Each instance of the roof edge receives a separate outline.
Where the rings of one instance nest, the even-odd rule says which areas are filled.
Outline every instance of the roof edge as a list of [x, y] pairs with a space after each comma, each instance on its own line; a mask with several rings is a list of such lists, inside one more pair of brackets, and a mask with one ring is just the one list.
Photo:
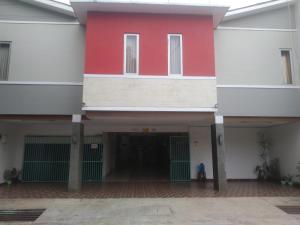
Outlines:
[[70, 5], [55, 1], [49, 0], [19, 0], [19, 1], [42, 8], [47, 9], [51, 11], [59, 13], [76, 18], [72, 7]]
[[258, 13], [270, 11], [276, 9], [282, 8], [288, 5], [289, 4], [294, 4], [295, 2], [295, 0], [272, 0], [268, 1], [252, 5], [236, 9], [228, 11], [223, 20], [224, 21], [228, 21], [241, 18], [248, 16], [257, 14]]
[[212, 7], [223, 7], [230, 8], [230, 5], [224, 4], [213, 4], [212, 5], [211, 0], [206, 0], [208, 1], [200, 3], [188, 2], [181, 2], [169, 0], [154, 1], [154, 2], [150, 0], [142, 0], [144, 1], [136, 0], [119, 0], [121, 1], [113, 0], [70, 0], [70, 4], [77, 3], [110, 3], [127, 4], [154, 5], [166, 5], [185, 6], [193, 6]]
[[209, 0], [207, 3], [202, 2], [200, 3], [177, 2], [179, 1], [166, 0], [158, 2], [158, 1], [145, 0], [141, 1], [133, 0], [70, 0], [71, 6], [72, 6], [77, 17], [81, 24], [85, 24], [88, 11], [109, 12], [139, 13], [160, 14], [167, 14], [190, 15], [210, 15], [213, 17], [214, 27], [217, 27], [224, 17], [229, 8], [229, 6], [218, 4], [209, 4]]

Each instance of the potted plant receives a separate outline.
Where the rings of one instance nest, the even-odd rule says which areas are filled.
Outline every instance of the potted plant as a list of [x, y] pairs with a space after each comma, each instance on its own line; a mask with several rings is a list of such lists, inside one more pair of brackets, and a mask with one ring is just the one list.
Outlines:
[[257, 175], [257, 179], [260, 181], [262, 181], [267, 180], [269, 172], [269, 166], [268, 168], [267, 164], [263, 163], [263, 165], [257, 165], [255, 169], [255, 171]]
[[271, 174], [270, 161], [269, 156], [269, 152], [271, 148], [272, 144], [272, 141], [270, 137], [263, 133], [258, 133], [258, 143], [261, 148], [260, 156], [262, 164], [256, 166], [255, 171], [257, 175], [257, 179], [261, 181], [264, 181], [270, 178]]
[[12, 179], [11, 172], [10, 170], [5, 170], [3, 176], [5, 182], [9, 187], [12, 183]]
[[3, 176], [4, 180], [6, 184], [10, 185], [14, 183], [17, 183], [19, 181], [19, 177], [20, 173], [16, 168], [11, 169], [13, 170], [5, 170]]
[[298, 174], [296, 175], [297, 179], [294, 183], [295, 188], [296, 187], [300, 187], [300, 178], [299, 180], [300, 174], [300, 162], [298, 162], [297, 166]]
[[281, 179], [281, 183], [282, 185], [286, 185], [288, 182], [288, 178], [285, 176], [284, 175]]
[[289, 186], [293, 186], [294, 185], [293, 180], [293, 176], [292, 175], [288, 175], [287, 178], [287, 183]]

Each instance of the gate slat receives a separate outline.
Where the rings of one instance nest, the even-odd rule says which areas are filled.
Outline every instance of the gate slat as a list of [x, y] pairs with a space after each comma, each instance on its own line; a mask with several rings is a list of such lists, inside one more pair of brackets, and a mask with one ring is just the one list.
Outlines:
[[187, 136], [171, 136], [170, 139], [170, 157], [171, 161], [170, 170], [171, 181], [174, 182], [187, 182], [191, 180], [190, 175], [190, 161], [189, 144], [189, 140]]

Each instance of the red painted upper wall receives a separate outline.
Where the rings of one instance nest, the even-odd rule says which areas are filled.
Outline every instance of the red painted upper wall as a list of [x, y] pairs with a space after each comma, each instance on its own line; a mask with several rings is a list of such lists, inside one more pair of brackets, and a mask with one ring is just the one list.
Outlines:
[[90, 12], [87, 17], [85, 74], [123, 74], [124, 34], [129, 33], [140, 34], [140, 64], [139, 73], [142, 75], [168, 75], [168, 34], [182, 34], [183, 42], [183, 74], [190, 76], [215, 76], [214, 52], [213, 19], [209, 16], [162, 15], [150, 14], [136, 14], [106, 13]]

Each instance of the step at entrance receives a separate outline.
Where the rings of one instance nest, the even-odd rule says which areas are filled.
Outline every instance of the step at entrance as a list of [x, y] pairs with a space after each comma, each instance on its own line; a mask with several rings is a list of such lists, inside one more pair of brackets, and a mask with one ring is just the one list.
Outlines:
[[300, 215], [300, 206], [276, 206], [283, 211], [288, 214]]
[[0, 210], [0, 222], [19, 222], [24, 221], [22, 222], [34, 221], [41, 216], [41, 214], [46, 210], [44, 209], [25, 209], [23, 210]]

